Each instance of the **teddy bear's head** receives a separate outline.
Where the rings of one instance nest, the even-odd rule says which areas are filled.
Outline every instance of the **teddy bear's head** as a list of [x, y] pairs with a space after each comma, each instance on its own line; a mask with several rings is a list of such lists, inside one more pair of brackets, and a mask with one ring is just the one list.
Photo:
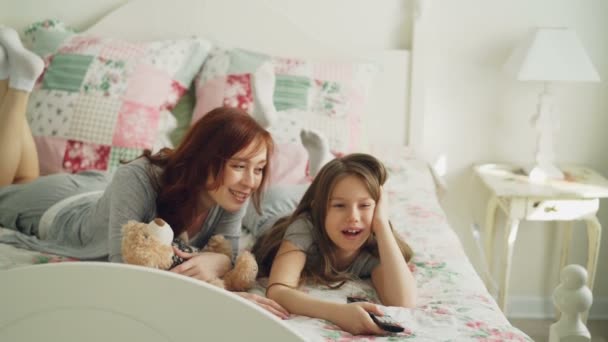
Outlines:
[[[125, 263], [167, 270], [178, 265], [184, 261], [179, 255], [174, 252], [173, 246], [181, 251], [191, 255], [198, 253], [199, 249], [189, 246], [179, 239], [173, 240], [174, 234], [170, 226], [161, 219], [156, 219], [149, 223], [143, 223], [135, 221], [128, 221], [122, 228], [123, 235], [122, 240], [122, 258]], [[219, 287], [234, 291], [246, 291], [255, 285], [258, 268], [254, 257], [249, 251], [244, 251], [236, 260], [234, 267], [225, 274], [223, 279], [218, 278], [211, 279], [207, 282]], [[232, 257], [232, 244], [221, 235], [213, 235], [202, 252], [224, 254], [230, 258]]]
[[123, 234], [121, 247], [123, 262], [130, 264], [138, 265], [168, 270], [172, 265], [174, 252], [172, 246], [173, 236], [173, 232], [169, 225], [161, 219], [157, 218], [149, 223], [143, 223], [135, 221], [130, 221], [123, 225], [122, 232]]

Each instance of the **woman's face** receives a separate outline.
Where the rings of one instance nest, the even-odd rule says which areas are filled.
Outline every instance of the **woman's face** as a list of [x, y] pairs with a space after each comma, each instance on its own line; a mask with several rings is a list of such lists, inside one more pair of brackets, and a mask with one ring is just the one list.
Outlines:
[[[263, 177], [265, 166], [267, 162], [267, 148], [263, 147], [254, 154], [254, 150], [257, 146], [253, 143], [237, 153], [228, 160], [224, 166], [223, 179], [222, 184], [216, 189], [208, 191], [209, 196], [213, 202], [229, 212], [236, 212], [244, 205], [249, 198], [259, 187]], [[211, 175], [207, 183], [210, 184], [215, 180]]]
[[338, 248], [337, 257], [344, 259], [349, 259], [355, 256], [371, 234], [371, 224], [375, 209], [375, 202], [367, 189], [366, 185], [359, 177], [350, 175], [343, 178], [337, 182], [329, 199], [327, 213], [325, 220], [325, 229], [330, 239]]

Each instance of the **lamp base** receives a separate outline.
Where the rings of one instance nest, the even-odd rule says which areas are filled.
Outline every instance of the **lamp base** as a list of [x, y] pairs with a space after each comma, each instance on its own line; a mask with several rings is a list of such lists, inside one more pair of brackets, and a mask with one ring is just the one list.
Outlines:
[[533, 182], [543, 182], [551, 180], [563, 180], [565, 177], [564, 173], [558, 168], [554, 165], [535, 165], [525, 168], [525, 171], [529, 178]]
[[565, 178], [563, 173], [554, 164], [553, 135], [559, 128], [559, 122], [554, 116], [554, 111], [555, 103], [550, 89], [549, 84], [545, 83], [545, 87], [539, 98], [538, 113], [534, 118], [532, 122], [537, 131], [535, 160], [536, 164], [526, 170], [531, 182], [543, 182], [551, 180], [561, 180]]

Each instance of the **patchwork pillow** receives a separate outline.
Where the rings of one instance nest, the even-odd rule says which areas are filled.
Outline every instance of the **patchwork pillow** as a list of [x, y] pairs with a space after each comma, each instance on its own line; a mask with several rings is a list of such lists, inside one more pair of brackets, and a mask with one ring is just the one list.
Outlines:
[[[362, 130], [361, 122], [369, 88], [377, 67], [370, 63], [364, 63], [333, 61], [311, 61], [302, 59], [271, 56], [242, 49], [215, 47], [205, 62], [195, 82], [197, 101], [192, 120], [193, 123], [210, 110], [218, 106], [240, 107], [252, 114], [261, 109], [265, 103], [269, 103], [277, 109], [277, 120], [269, 129], [278, 145], [291, 144], [282, 151], [292, 151], [300, 145], [300, 129], [313, 129], [321, 133], [328, 139], [332, 153], [341, 154], [361, 150]], [[305, 173], [301, 166], [301, 161], [294, 158], [302, 155], [295, 153], [284, 156], [278, 156], [287, 170], [277, 170], [291, 179], [302, 179]]]
[[311, 180], [307, 173], [308, 165], [308, 154], [307, 152], [300, 142], [296, 143], [275, 143], [275, 145], [270, 166], [268, 183], [274, 185], [279, 185], [284, 184], [289, 185], [309, 183]]
[[58, 21], [46, 21], [29, 26], [25, 33], [24, 41], [29, 48], [44, 59], [46, 67], [30, 97], [27, 115], [37, 146], [42, 174], [64, 171], [73, 172], [90, 169], [111, 170], [119, 165], [120, 160], [131, 159], [141, 154], [144, 149], [157, 149], [170, 144], [169, 132], [175, 125], [175, 120], [168, 113], [186, 91], [210, 51], [211, 44], [204, 40], [192, 38], [177, 40], [149, 42], [131, 42], [82, 34], [77, 34]]
[[175, 146], [179, 145], [179, 144], [187, 132], [189, 128], [196, 101], [194, 91], [194, 86], [191, 86], [188, 90], [179, 100], [175, 106], [171, 111], [177, 122], [175, 129], [171, 131], [169, 136], [171, 140], [172, 145]]

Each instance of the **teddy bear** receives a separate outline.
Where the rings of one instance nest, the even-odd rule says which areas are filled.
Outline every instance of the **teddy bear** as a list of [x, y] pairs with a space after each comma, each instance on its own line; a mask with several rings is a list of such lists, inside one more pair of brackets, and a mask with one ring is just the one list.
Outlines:
[[[144, 223], [132, 220], [123, 225], [122, 230], [123, 235], [121, 247], [123, 262], [131, 264], [167, 270], [181, 264], [184, 260], [174, 253], [173, 246], [190, 253], [200, 251], [196, 248], [188, 245], [180, 239], [174, 239], [174, 234], [169, 224], [159, 217], [148, 223]], [[248, 251], [243, 251], [236, 259], [234, 267], [221, 278], [209, 280], [210, 284], [232, 291], [245, 291], [253, 287], [257, 276], [258, 266], [254, 256]], [[232, 251], [230, 242], [221, 235], [213, 235], [201, 252], [213, 252], [227, 255], [232, 261]]]

